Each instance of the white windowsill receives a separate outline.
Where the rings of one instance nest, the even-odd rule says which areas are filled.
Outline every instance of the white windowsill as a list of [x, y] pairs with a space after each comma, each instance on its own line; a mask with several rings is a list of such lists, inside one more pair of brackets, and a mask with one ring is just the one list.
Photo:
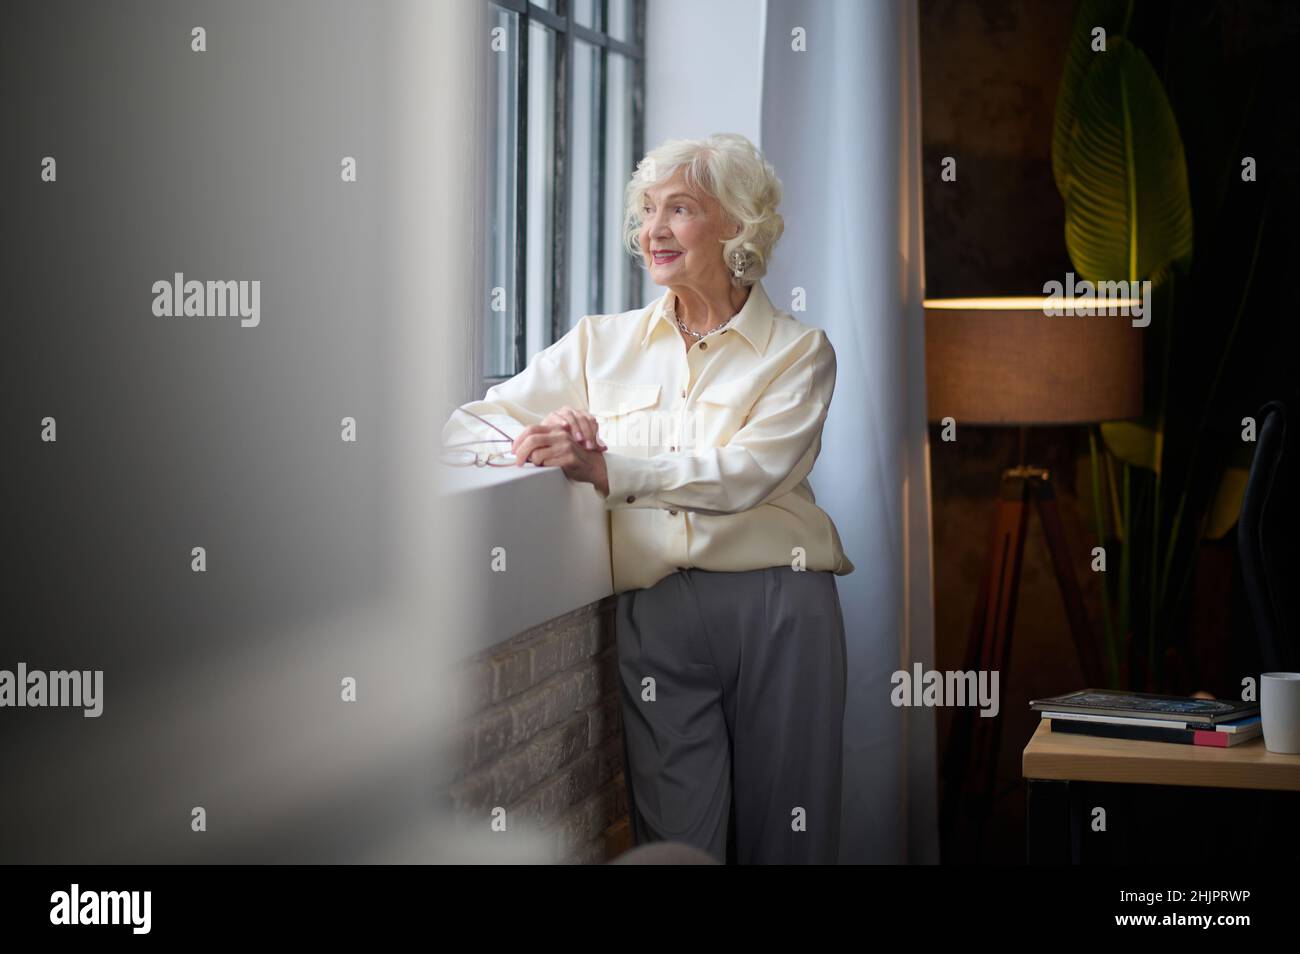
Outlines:
[[[591, 484], [571, 482], [558, 467], [444, 467], [439, 489], [445, 506], [453, 507], [465, 534], [465, 543], [456, 548], [464, 553], [467, 600], [473, 601], [465, 615], [473, 629], [465, 641], [472, 655], [537, 625], [612, 594], [608, 512]], [[495, 571], [493, 550], [504, 547], [505, 571]]]

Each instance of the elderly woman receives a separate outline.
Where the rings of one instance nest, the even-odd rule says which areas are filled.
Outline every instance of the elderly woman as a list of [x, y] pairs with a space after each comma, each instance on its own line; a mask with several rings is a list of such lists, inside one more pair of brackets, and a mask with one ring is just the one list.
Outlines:
[[[853, 571], [831, 519], [816, 503], [808, 482], [835, 384], [836, 358], [825, 333], [775, 308], [760, 283], [785, 225], [777, 210], [782, 188], [773, 168], [744, 136], [723, 133], [700, 141], [668, 141], [644, 157], [626, 190], [626, 242], [666, 293], [646, 307], [620, 314], [586, 316], [519, 374], [463, 408], [515, 435], [511, 449], [519, 466], [559, 467], [573, 481], [589, 483], [609, 511], [628, 802], [636, 843], [674, 839], [738, 863], [834, 863], [838, 848], [845, 676], [844, 631], [835, 576]], [[498, 437], [471, 415], [452, 413], [443, 440]]]

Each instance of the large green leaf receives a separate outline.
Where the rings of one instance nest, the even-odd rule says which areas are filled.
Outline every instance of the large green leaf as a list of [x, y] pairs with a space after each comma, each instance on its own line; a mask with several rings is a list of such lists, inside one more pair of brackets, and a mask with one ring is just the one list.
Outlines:
[[1211, 540], [1221, 539], [1232, 529], [1238, 518], [1249, 475], [1249, 469], [1237, 467], [1228, 467], [1224, 471], [1214, 499], [1212, 503], [1205, 532], [1205, 538]]
[[1154, 470], [1155, 464], [1156, 432], [1154, 428], [1135, 422], [1122, 421], [1102, 422], [1100, 428], [1106, 448], [1118, 459], [1134, 466], [1149, 470]]
[[1212, 540], [1221, 539], [1235, 524], [1238, 518], [1256, 447], [1254, 442], [1234, 441], [1208, 516], [1205, 537]]
[[1066, 246], [1077, 273], [1089, 281], [1142, 280], [1173, 261], [1186, 268], [1192, 253], [1192, 219], [1184, 151], [1177, 125], [1161, 82], [1143, 52], [1121, 37], [1110, 37], [1107, 53], [1096, 55], [1079, 88], [1066, 157]]
[[1054, 116], [1054, 126], [1051, 147], [1052, 168], [1058, 190], [1064, 199], [1066, 192], [1067, 150], [1075, 116], [1075, 102], [1084, 78], [1095, 58], [1105, 54], [1094, 50], [1094, 29], [1098, 27], [1104, 29], [1108, 48], [1110, 38], [1121, 34], [1129, 0], [1081, 0], [1076, 13], [1073, 29], [1067, 45], [1066, 57], [1058, 90]]

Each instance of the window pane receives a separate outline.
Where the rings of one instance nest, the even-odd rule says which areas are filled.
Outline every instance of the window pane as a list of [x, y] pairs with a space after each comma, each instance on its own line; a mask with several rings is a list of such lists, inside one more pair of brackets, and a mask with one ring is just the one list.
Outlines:
[[531, 4], [548, 10], [555, 11], [556, 9], [556, 0], [530, 0]]
[[[496, 54], [490, 81], [492, 85], [489, 97], [493, 110], [488, 126], [488, 154], [493, 170], [489, 186], [488, 239], [489, 243], [487, 284], [489, 291], [487, 322], [484, 337], [484, 376], [502, 376], [514, 374], [513, 345], [518, 296], [515, 280], [517, 169], [517, 137], [518, 15], [492, 5], [492, 26], [505, 28], [505, 49]], [[493, 310], [494, 304], [504, 310]]]
[[595, 254], [598, 229], [595, 219], [599, 206], [598, 197], [595, 193], [598, 163], [597, 149], [600, 120], [597, 110], [599, 106], [600, 68], [599, 48], [575, 39], [573, 61], [573, 131], [570, 187], [569, 258], [569, 298], [567, 327], [572, 327], [583, 315], [600, 313], [596, 298]]
[[550, 30], [533, 21], [529, 27], [527, 145], [527, 254], [526, 359], [530, 362], [535, 354], [546, 347], [552, 304], [552, 268], [554, 148], [555, 98], [554, 79], [555, 57], [555, 36]]
[[633, 0], [609, 0], [609, 27], [607, 32], [615, 38], [628, 42], [634, 42], [633, 34], [635, 27]]
[[597, 30], [601, 29], [600, 18], [600, 5], [599, 0], [570, 0], [573, 4], [574, 16], [577, 23]]
[[618, 313], [635, 307], [641, 303], [630, 301], [630, 285], [635, 266], [623, 243], [624, 192], [634, 170], [635, 160], [632, 154], [633, 137], [631, 99], [632, 63], [627, 57], [612, 52], [607, 54], [608, 72], [607, 96], [604, 219], [606, 230], [604, 245], [604, 303], [600, 310], [606, 313]]

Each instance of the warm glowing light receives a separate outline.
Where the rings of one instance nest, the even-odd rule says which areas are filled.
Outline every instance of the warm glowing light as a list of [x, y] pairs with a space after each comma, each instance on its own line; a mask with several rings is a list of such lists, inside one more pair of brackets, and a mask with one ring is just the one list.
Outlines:
[[1091, 306], [1099, 309], [1104, 307], [1129, 308], [1142, 305], [1142, 299], [1126, 298], [1085, 297], [1041, 296], [923, 299], [924, 309], [1023, 311], [1041, 311], [1048, 307], [1063, 308], [1072, 302], [1078, 308]]

